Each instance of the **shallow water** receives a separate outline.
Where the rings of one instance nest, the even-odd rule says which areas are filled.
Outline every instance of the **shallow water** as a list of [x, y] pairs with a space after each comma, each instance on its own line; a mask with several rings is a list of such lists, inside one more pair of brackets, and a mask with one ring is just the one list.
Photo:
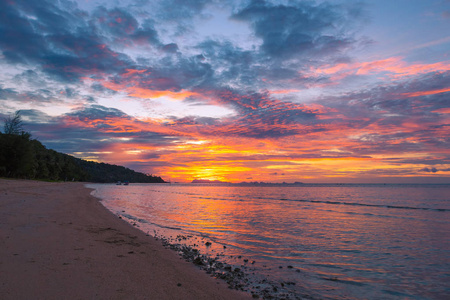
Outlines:
[[[172, 241], [195, 245], [202, 252], [243, 269], [252, 279], [251, 291], [267, 288], [267, 281], [280, 288], [274, 290], [273, 295], [285, 290], [299, 297], [305, 295], [321, 299], [444, 299], [450, 295], [450, 185], [313, 185], [261, 187], [155, 184], [133, 184], [126, 186], [92, 184], [95, 196], [103, 199], [102, 203], [109, 209], [151, 235], [164, 236]], [[211, 242], [211, 246], [204, 246], [207, 241]], [[179, 235], [188, 239], [176, 239]]]

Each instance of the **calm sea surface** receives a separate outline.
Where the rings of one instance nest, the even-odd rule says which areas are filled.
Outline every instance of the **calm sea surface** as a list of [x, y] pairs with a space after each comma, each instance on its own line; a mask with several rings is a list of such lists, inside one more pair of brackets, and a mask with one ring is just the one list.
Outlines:
[[450, 185], [316, 185], [261, 187], [160, 184], [133, 184], [126, 186], [91, 184], [94, 196], [99, 197], [107, 208], [151, 235], [163, 236], [174, 242], [195, 245], [201, 252], [243, 269], [252, 281], [251, 290], [272, 289], [275, 297], [279, 291], [288, 291], [299, 298], [308, 295], [315, 299], [450, 299]]

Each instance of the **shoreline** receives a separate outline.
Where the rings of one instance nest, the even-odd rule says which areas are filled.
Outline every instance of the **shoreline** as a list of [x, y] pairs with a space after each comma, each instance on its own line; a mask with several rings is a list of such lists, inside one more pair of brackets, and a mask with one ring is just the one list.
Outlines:
[[79, 182], [53, 183], [25, 180], [0, 179], [0, 293], [3, 299], [180, 299], [251, 299], [251, 294], [229, 289], [224, 281], [213, 278], [192, 264], [185, 261], [175, 252], [164, 247], [161, 242], [121, 220], [101, 204], [99, 200], [90, 194], [91, 190]]

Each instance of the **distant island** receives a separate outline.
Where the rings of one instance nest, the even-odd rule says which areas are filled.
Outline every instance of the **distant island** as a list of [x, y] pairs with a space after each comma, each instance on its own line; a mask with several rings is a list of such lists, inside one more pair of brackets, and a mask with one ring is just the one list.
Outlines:
[[295, 186], [302, 185], [305, 183], [301, 182], [297, 182], [289, 183], [284, 182], [280, 183], [264, 182], [258, 182], [254, 181], [256, 182], [244, 182], [236, 183], [236, 185], [247, 186]]
[[228, 182], [224, 182], [219, 180], [215, 180], [199, 179], [195, 179], [190, 183], [202, 184], [206, 184], [210, 183], [215, 184], [231, 184]]
[[196, 179], [195, 179], [190, 183], [199, 184], [220, 184], [224, 185], [241, 186], [296, 186], [305, 184], [301, 182], [287, 183], [285, 182], [281, 183], [261, 182], [246, 182], [234, 183], [226, 182], [218, 180], [197, 179]]
[[51, 181], [79, 181], [103, 183], [108, 183], [120, 181], [124, 181], [140, 183], [163, 183], [165, 182], [161, 177], [137, 172], [125, 167], [111, 164], [88, 161], [78, 158], [46, 148], [42, 143], [35, 139], [31, 139], [31, 134], [22, 130], [20, 115], [17, 111], [14, 117], [6, 118], [4, 126], [4, 132], [0, 134], [0, 177], [23, 179], [48, 180]]

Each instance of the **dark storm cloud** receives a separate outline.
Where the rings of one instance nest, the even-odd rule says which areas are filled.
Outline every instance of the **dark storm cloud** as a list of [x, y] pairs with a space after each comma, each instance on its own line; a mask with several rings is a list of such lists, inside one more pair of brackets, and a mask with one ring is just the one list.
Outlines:
[[92, 74], [113, 73], [120, 71], [132, 64], [132, 61], [124, 54], [114, 52], [97, 36], [88, 31], [83, 30], [71, 34], [48, 37], [48, 39], [57, 49], [66, 50], [64, 54], [59, 51], [51, 51], [41, 58], [43, 66], [43, 70], [52, 75], [65, 81], [75, 81], [84, 76]]
[[23, 120], [23, 124], [26, 129], [30, 129], [39, 124], [46, 124], [55, 122], [54, 118], [38, 110], [34, 109], [23, 109], [25, 110], [20, 110], [20, 114]]
[[255, 88], [255, 84], [260, 80], [258, 77], [262, 62], [261, 62], [258, 54], [251, 51], [244, 50], [229, 41], [225, 40], [224, 41], [207, 39], [198, 44], [197, 49], [201, 51], [203, 56], [207, 59], [207, 63], [211, 65], [214, 71], [214, 77], [209, 80], [210, 84], [217, 86], [243, 87], [247, 88], [251, 86]]
[[[47, 55], [53, 52], [52, 45], [48, 43], [47, 36], [62, 35], [66, 35], [77, 27], [82, 26], [83, 20], [81, 12], [75, 10], [70, 13], [61, 9], [51, 1], [33, 1], [20, 0], [16, 1], [2, 1], [0, 4], [0, 45], [6, 59], [10, 61], [23, 63], [40, 61]], [[64, 2], [65, 5], [70, 2]]]
[[[308, 80], [296, 75], [298, 66], [280, 65], [269, 61], [265, 54], [275, 54], [270, 39], [264, 38], [263, 52], [243, 50], [229, 41], [219, 41], [208, 40], [200, 43], [197, 48], [201, 53], [190, 56], [184, 56], [176, 43], [162, 43], [155, 27], [155, 21], [147, 18], [137, 18], [135, 10], [99, 7], [90, 15], [65, 2], [63, 8], [54, 3], [42, 1], [38, 4], [22, 0], [11, 4], [2, 4], [4, 18], [0, 22], [0, 46], [6, 59], [12, 63], [29, 64], [40, 68], [54, 79], [65, 82], [77, 82], [81, 77], [101, 78], [112, 76], [114, 83], [120, 84], [124, 81], [116, 75], [125, 74], [127, 69], [139, 67], [148, 69], [152, 73], [144, 74], [139, 87], [148, 89], [178, 91], [182, 89], [197, 89], [212, 90], [226, 87], [259, 89], [263, 84], [263, 80], [272, 81], [282, 81], [299, 86]], [[334, 27], [337, 21], [332, 15], [340, 10], [333, 6], [312, 6], [307, 4], [290, 7], [271, 5], [265, 2], [253, 2], [234, 16], [254, 23], [257, 36], [264, 20], [270, 20], [272, 10], [276, 21], [287, 9], [295, 11], [288, 13], [288, 21], [272, 24], [276, 31], [285, 31], [292, 35], [299, 30], [300, 25], [291, 20], [312, 12], [323, 16], [301, 21], [309, 26], [320, 24], [315, 31], [317, 40], [323, 39], [321, 32], [330, 28], [322, 24], [324, 19], [331, 18], [331, 23]], [[161, 5], [171, 9], [161, 10], [161, 19], [177, 18], [180, 11], [187, 19], [204, 10], [209, 2], [220, 5], [214, 1], [177, 1], [163, 1]], [[158, 57], [159, 61], [153, 61], [149, 58], [140, 57], [135, 61], [117, 50], [117, 46], [125, 47], [139, 44], [152, 45], [168, 55], [178, 53], [177, 57]], [[291, 35], [282, 46], [293, 50], [296, 46], [290, 45], [294, 39]], [[36, 72], [31, 71], [27, 76], [30, 81]], [[337, 15], [344, 19], [343, 12]], [[285, 52], [281, 56], [290, 56]], [[314, 51], [319, 52], [317, 46]]]
[[[32, 26], [32, 22], [26, 18], [22, 16], [17, 8], [21, 2], [13, 3], [6, 1], [0, 1], [0, 46], [5, 57], [9, 61], [14, 63], [21, 62], [25, 62], [30, 57], [34, 58], [46, 48], [44, 40], [39, 34], [36, 34]], [[46, 7], [45, 2], [42, 6]]]
[[198, 44], [196, 47], [201, 53], [202, 62], [210, 65], [213, 71], [213, 76], [206, 82], [215, 89], [227, 87], [229, 88], [250, 89], [258, 90], [262, 87], [279, 86], [284, 83], [287, 86], [294, 86], [297, 88], [304, 88], [306, 84], [320, 80], [320, 78], [310, 78], [299, 73], [299, 70], [308, 69], [313, 63], [312, 61], [304, 62], [288, 61], [290, 62], [280, 64], [279, 60], [274, 60], [263, 52], [252, 50], [245, 50], [228, 40], [206, 39]]
[[98, 7], [94, 13], [93, 18], [96, 25], [105, 32], [106, 38], [111, 37], [115, 43], [126, 44], [133, 42], [139, 44], [151, 44], [157, 46], [161, 45], [157, 32], [154, 27], [153, 21], [149, 19], [144, 20], [141, 25], [132, 14], [123, 8], [116, 8], [108, 10], [106, 7]]
[[433, 167], [431, 168], [425, 167], [425, 168], [418, 170], [421, 172], [430, 172], [434, 173], [438, 172], [438, 169], [437, 169]]
[[86, 120], [106, 119], [109, 118], [128, 118], [130, 117], [120, 110], [114, 108], [110, 108], [99, 105], [92, 105], [92, 106], [73, 112], [66, 114], [66, 116], [75, 117], [81, 121]]
[[261, 50], [273, 58], [279, 57], [286, 58], [305, 55], [321, 56], [342, 51], [351, 46], [354, 41], [343, 29], [349, 19], [356, 18], [360, 13], [357, 8], [350, 10], [340, 6], [323, 3], [315, 6], [312, 2], [296, 2], [292, 1], [289, 5], [278, 5], [272, 4], [264, 0], [252, 0], [248, 5], [233, 15], [233, 19], [249, 22], [252, 26], [256, 36], [262, 39]]
[[59, 80], [66, 81], [76, 81], [81, 77], [91, 73], [114, 72], [121, 69], [132, 63], [126, 55], [114, 52], [104, 42], [104, 38], [98, 35], [95, 29], [89, 25], [87, 15], [64, 2], [65, 11], [52, 2], [42, 1], [3, 1], [0, 5], [0, 48], [7, 62], [41, 67], [43, 71]]
[[113, 84], [123, 87], [134, 87], [142, 89], [161, 91], [168, 91], [177, 92], [183, 89], [189, 89], [194, 90], [198, 88], [210, 89], [214, 88], [214, 71], [210, 64], [200, 61], [196, 55], [191, 57], [181, 57], [173, 58], [167, 57], [161, 60], [159, 64], [155, 64], [148, 67], [137, 72], [131, 71], [128, 69], [121, 72], [110, 79]]

